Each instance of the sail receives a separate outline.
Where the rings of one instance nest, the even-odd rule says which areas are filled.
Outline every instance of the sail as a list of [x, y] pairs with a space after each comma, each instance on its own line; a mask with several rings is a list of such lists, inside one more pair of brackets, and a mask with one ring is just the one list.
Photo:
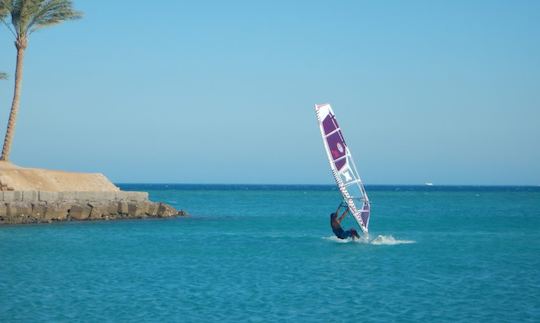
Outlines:
[[324, 104], [320, 105], [315, 105], [319, 126], [332, 172], [338, 187], [353, 216], [364, 233], [368, 233], [368, 229], [370, 216], [370, 203], [366, 192], [349, 149], [346, 143], [341, 130], [335, 118], [335, 114], [329, 104]]

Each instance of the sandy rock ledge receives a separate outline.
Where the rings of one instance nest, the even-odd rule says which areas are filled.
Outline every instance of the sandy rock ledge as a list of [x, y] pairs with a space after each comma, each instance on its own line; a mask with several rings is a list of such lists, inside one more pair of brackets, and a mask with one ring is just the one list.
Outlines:
[[149, 201], [147, 192], [140, 192], [122, 191], [110, 181], [102, 173], [79, 173], [33, 168], [21, 167], [5, 161], [0, 161], [0, 225], [5, 224], [47, 223], [55, 221], [67, 221], [128, 219], [154, 217], [161, 218], [187, 215], [184, 211], [179, 211], [171, 206], [164, 203]]
[[179, 211], [166, 203], [148, 201], [148, 193], [144, 192], [52, 192], [30, 191], [6, 191], [0, 193], [0, 225], [7, 224], [48, 223], [58, 221], [66, 221], [103, 220], [149, 218], [165, 218], [185, 215], [185, 211]]

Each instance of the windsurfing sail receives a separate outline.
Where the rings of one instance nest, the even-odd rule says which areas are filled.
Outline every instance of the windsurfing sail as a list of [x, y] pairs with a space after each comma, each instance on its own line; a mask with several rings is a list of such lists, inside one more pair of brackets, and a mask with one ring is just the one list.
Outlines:
[[349, 208], [351, 213], [364, 233], [368, 234], [368, 230], [370, 215], [370, 203], [366, 192], [349, 149], [346, 143], [341, 130], [336, 120], [334, 112], [329, 104], [315, 105], [319, 126], [328, 158], [333, 175], [344, 200]]

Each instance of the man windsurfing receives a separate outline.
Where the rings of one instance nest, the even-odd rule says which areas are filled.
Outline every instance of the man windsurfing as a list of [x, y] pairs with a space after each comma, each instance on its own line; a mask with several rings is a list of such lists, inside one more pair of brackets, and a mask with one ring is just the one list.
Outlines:
[[340, 239], [346, 239], [348, 238], [359, 239], [360, 237], [357, 231], [353, 228], [346, 231], [341, 227], [341, 222], [349, 212], [349, 207], [338, 217], [340, 209], [345, 204], [341, 203], [336, 211], [336, 212], [330, 214], [330, 224], [332, 228], [333, 233]]

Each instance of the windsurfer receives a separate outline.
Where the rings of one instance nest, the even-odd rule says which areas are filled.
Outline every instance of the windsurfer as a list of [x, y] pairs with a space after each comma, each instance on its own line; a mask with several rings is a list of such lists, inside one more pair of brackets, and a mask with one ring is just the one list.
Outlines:
[[359, 239], [360, 237], [357, 231], [353, 228], [346, 231], [341, 227], [341, 222], [349, 212], [349, 207], [339, 216], [338, 216], [343, 203], [341, 203], [335, 213], [330, 214], [330, 222], [332, 229], [333, 233], [340, 239], [346, 239], [348, 238]]

